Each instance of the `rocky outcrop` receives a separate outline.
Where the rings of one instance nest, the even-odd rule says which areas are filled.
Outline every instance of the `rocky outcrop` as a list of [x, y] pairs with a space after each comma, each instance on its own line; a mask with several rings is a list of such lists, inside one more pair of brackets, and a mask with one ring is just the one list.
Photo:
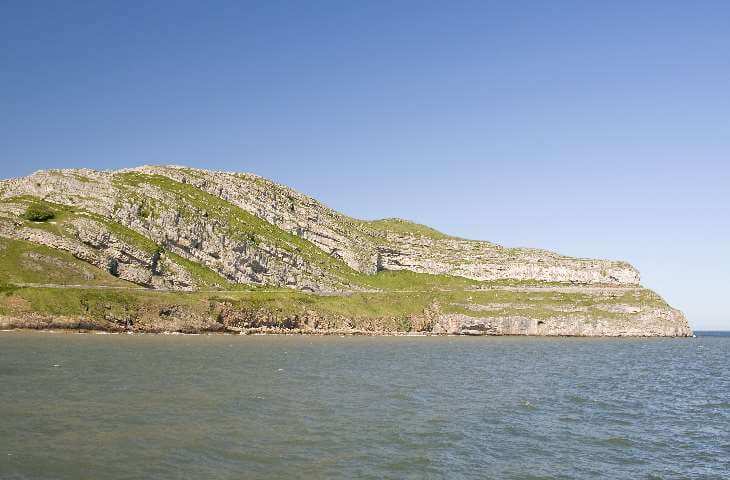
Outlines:
[[[511, 300], [454, 302], [434, 307], [407, 318], [370, 319], [374, 329], [404, 321], [414, 331], [455, 334], [604, 335], [659, 335], [682, 336], [691, 333], [684, 317], [660, 299], [627, 298], [624, 303], [611, 300], [622, 292], [643, 292], [638, 271], [626, 262], [568, 257], [539, 249], [507, 248], [489, 242], [454, 238], [421, 225], [395, 219], [364, 221], [348, 217], [299, 192], [252, 174], [211, 171], [174, 166], [146, 166], [116, 171], [99, 171], [84, 169], [39, 171], [27, 177], [0, 181], [0, 237], [21, 240], [71, 253], [74, 257], [129, 282], [149, 289], [186, 291], [232, 289], [242, 285], [280, 287], [322, 294], [389, 291], [389, 287], [374, 280], [381, 271], [402, 271], [462, 278], [475, 293], [500, 282], [505, 292], [512, 288], [504, 282], [520, 285], [524, 298], [530, 298], [529, 289], [546, 283], [560, 285], [559, 300], [544, 299], [539, 305]], [[283, 327], [301, 330], [348, 329], [346, 319], [321, 316], [314, 310]], [[58, 214], [53, 220], [37, 223], [22, 218], [27, 206], [44, 201]], [[259, 319], [226, 326], [242, 329], [274, 327]], [[593, 295], [586, 304], [570, 298], [570, 293]]]
[[190, 274], [164, 254], [145, 251], [130, 244], [117, 237], [102, 224], [89, 219], [79, 218], [67, 223], [64, 235], [41, 229], [24, 226], [20, 223], [0, 222], [0, 237], [23, 240], [71, 253], [75, 257], [124, 280], [140, 285], [152, 288], [174, 289], [184, 291], [192, 290], [197, 284]]
[[444, 314], [438, 317], [432, 331], [437, 334], [478, 335], [526, 335], [549, 336], [658, 336], [685, 337], [693, 335], [685, 316], [676, 309], [650, 308], [633, 315], [619, 318], [598, 315], [580, 314], [567, 314], [536, 318], [524, 315], [488, 317], [472, 316], [458, 313]]
[[243, 173], [215, 172], [203, 170], [177, 167], [145, 166], [127, 171], [163, 176], [184, 184], [188, 184], [234, 205], [285, 231], [309, 241], [326, 253], [340, 259], [353, 269], [368, 274], [375, 273], [377, 257], [376, 247], [372, 240], [375, 234], [364, 229], [360, 222], [332, 210], [315, 200], [294, 190], [256, 175]]
[[[8, 200], [20, 196], [29, 196], [85, 210], [113, 220], [188, 259], [206, 266], [232, 282], [274, 285], [317, 291], [350, 289], [354, 287], [349, 280], [298, 252], [295, 245], [287, 249], [287, 240], [276, 243], [264, 234], [234, 235], [229, 215], [237, 215], [239, 209], [290, 235], [305, 240], [334, 262], [341, 261], [343, 265], [363, 274], [371, 274], [383, 270], [408, 270], [421, 273], [454, 275], [481, 281], [512, 279], [517, 280], [634, 285], [639, 283], [639, 273], [625, 262], [571, 258], [546, 251], [531, 249], [509, 249], [487, 242], [458, 239], [442, 235], [436, 238], [375, 228], [371, 222], [360, 221], [335, 212], [313, 199], [288, 188], [254, 175], [200, 170], [180, 167], [145, 166], [116, 172], [84, 170], [43, 171], [24, 178], [5, 181], [2, 186], [2, 198]], [[165, 188], [169, 185], [191, 187], [208, 196], [195, 202], [175, 189]], [[227, 208], [229, 217], [216, 215], [216, 205], [206, 204], [209, 199], [219, 200]], [[172, 181], [165, 185], [155, 180], [160, 178]]]
[[561, 256], [551, 252], [534, 249], [508, 249], [486, 242], [457, 239], [435, 239], [410, 235], [387, 234], [390, 246], [380, 248], [379, 268], [385, 270], [407, 270], [423, 273], [453, 275], [483, 281], [511, 279], [556, 282], [569, 282], [587, 284], [639, 285], [639, 272], [627, 263], [602, 260], [578, 259]]
[[[51, 329], [69, 328], [73, 329], [149, 333], [173, 332], [188, 333], [223, 332], [245, 334], [262, 333], [342, 334], [371, 335], [375, 334], [468, 335], [609, 336], [661, 336], [684, 337], [691, 336], [692, 332], [680, 311], [655, 306], [643, 308], [629, 307], [631, 311], [627, 316], [612, 315], [608, 312], [589, 314], [568, 304], [564, 312], [548, 312], [544, 310], [537, 317], [528, 313], [496, 314], [478, 315], [450, 312], [436, 301], [421, 311], [407, 316], [352, 316], [322, 311], [310, 304], [305, 304], [295, 312], [284, 312], [262, 306], [212, 297], [205, 303], [171, 303], [170, 298], [145, 298], [145, 302], [115, 302], [107, 297], [95, 301], [81, 297], [83, 313], [61, 315], [29, 311], [19, 311], [9, 315], [0, 315], [0, 329], [18, 328]], [[474, 309], [492, 313], [502, 309], [504, 305], [483, 305]]]

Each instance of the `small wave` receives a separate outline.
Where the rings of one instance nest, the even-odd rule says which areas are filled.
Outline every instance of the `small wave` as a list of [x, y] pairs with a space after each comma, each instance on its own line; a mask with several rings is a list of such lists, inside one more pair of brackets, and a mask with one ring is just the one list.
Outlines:
[[571, 403], [580, 404], [585, 404], [590, 402], [591, 401], [587, 398], [579, 395], [572, 395], [568, 398]]
[[633, 442], [627, 438], [619, 436], [615, 437], [611, 437], [604, 439], [600, 442], [606, 445], [624, 447], [629, 447], [633, 446]]
[[634, 425], [634, 422], [627, 420], [616, 418], [615, 419], [611, 419], [610, 422], [615, 425], [626, 426], [630, 426]]
[[562, 422], [577, 423], [581, 422], [581, 421], [578, 417], [566, 416], [561, 416], [557, 418], [559, 419], [558, 420]]

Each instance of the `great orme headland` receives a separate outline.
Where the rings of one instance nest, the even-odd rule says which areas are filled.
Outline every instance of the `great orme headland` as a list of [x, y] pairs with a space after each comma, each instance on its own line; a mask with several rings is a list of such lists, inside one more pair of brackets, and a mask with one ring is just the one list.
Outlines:
[[452, 237], [428, 227], [399, 219], [365, 221], [348, 217], [299, 192], [253, 174], [221, 172], [175, 166], [145, 166], [114, 171], [80, 169], [48, 170], [0, 182], [0, 278], [4, 293], [0, 298], [0, 328], [61, 328], [140, 332], [341, 333], [376, 334], [403, 333], [490, 335], [641, 336], [690, 336], [692, 332], [684, 316], [652, 291], [641, 286], [639, 272], [626, 262], [575, 258], [537, 249], [507, 248], [492, 243]]

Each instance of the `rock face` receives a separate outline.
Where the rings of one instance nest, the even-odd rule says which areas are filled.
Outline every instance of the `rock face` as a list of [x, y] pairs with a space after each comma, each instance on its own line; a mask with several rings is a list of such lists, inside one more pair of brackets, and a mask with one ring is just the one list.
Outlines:
[[658, 307], [650, 307], [646, 309], [630, 312], [634, 314], [621, 319], [605, 318], [580, 312], [573, 312], [538, 318], [518, 314], [509, 316], [485, 317], [454, 313], [440, 315], [432, 330], [435, 333], [469, 335], [527, 335], [550, 336], [658, 336], [683, 337], [693, 335], [684, 317], [680, 311]]
[[[147, 166], [118, 172], [103, 172], [84, 170], [40, 171], [28, 177], [2, 182], [2, 199], [9, 200], [22, 196], [34, 197], [93, 213], [116, 222], [190, 260], [201, 263], [234, 282], [274, 285], [319, 291], [343, 286], [347, 281], [317, 264], [317, 259], [302, 255], [288, 238], [274, 243], [270, 237], [282, 232], [303, 239], [320, 250], [319, 255], [327, 260], [338, 260], [357, 272], [371, 274], [379, 270], [408, 270], [421, 273], [454, 275], [482, 281], [505, 279], [615, 284], [639, 284], [639, 273], [627, 263], [573, 258], [533, 249], [507, 249], [491, 243], [458, 239], [440, 235], [424, 235], [393, 230], [347, 217], [302, 194], [254, 175], [206, 171], [186, 168]], [[248, 237], [236, 231], [231, 218], [244, 213], [280, 230], [269, 236], [252, 226]], [[90, 245], [84, 228], [77, 228], [77, 241]], [[91, 228], [98, 234], [99, 223]], [[185, 194], [196, 191], [194, 198]]]
[[[547, 282], [582, 286], [599, 285], [605, 288], [639, 288], [639, 272], [626, 262], [574, 258], [536, 249], [510, 249], [489, 242], [457, 239], [404, 220], [361, 221], [339, 213], [314, 200], [291, 189], [252, 174], [217, 172], [173, 166], [145, 166], [117, 171], [97, 171], [85, 169], [39, 171], [27, 177], [0, 181], [0, 237], [21, 240], [62, 250], [121, 279], [150, 289], [190, 291], [205, 289], [228, 289], [239, 284], [281, 287], [324, 294], [383, 290], [376, 280], [380, 271], [404, 271], [461, 278], [479, 282]], [[443, 314], [433, 324], [433, 332], [477, 334], [680, 335], [690, 331], [681, 314], [667, 306], [651, 312], [641, 308], [626, 325], [589, 323], [586, 316], [568, 312], [547, 322], [528, 315], [480, 316], [479, 310]], [[22, 219], [23, 211], [34, 202], [46, 202], [56, 213], [56, 219], [41, 224]]]
[[638, 271], [627, 263], [598, 260], [575, 259], [536, 249], [506, 249], [484, 242], [455, 239], [433, 239], [408, 235], [399, 235], [389, 234], [387, 237], [392, 247], [379, 248], [380, 268], [387, 270], [408, 270], [421, 273], [453, 275], [483, 281], [511, 279], [515, 280], [561, 282], [614, 284], [619, 285], [638, 285], [640, 280]]

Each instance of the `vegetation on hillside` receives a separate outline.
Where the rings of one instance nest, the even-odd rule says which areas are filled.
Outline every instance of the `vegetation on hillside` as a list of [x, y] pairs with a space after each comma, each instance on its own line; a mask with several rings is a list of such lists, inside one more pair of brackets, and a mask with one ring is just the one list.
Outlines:
[[[256, 327], [348, 329], [367, 331], [430, 331], [428, 311], [435, 308], [442, 313], [456, 313], [476, 317], [514, 317], [545, 319], [578, 314], [588, 319], [619, 320], [627, 318], [627, 314], [611, 310], [610, 306], [667, 307], [662, 299], [648, 289], [635, 289], [618, 296], [593, 295], [584, 293], [517, 291], [497, 289], [476, 292], [467, 290], [406, 292], [356, 293], [349, 295], [316, 295], [284, 289], [211, 293], [201, 292], [182, 293], [139, 289], [23, 288], [13, 287], [0, 289], [0, 315], [19, 318], [28, 313], [46, 315], [61, 322], [72, 322], [58, 325], [73, 328], [94, 328], [148, 331], [223, 331], [231, 327], [252, 328]], [[565, 313], [566, 306], [574, 313]]]
[[[417, 273], [407, 270], [379, 272], [369, 275], [354, 270], [335, 254], [328, 253], [306, 239], [285, 230], [221, 198], [183, 181], [179, 182], [165, 176], [126, 171], [110, 178], [120, 194], [110, 199], [118, 203], [109, 217], [71, 205], [54, 204], [36, 197], [20, 196], [1, 200], [3, 219], [29, 239], [37, 236], [30, 229], [42, 230], [95, 248], [104, 256], [115, 250], [159, 274], [170, 274], [175, 264], [188, 272], [199, 290], [187, 293], [146, 289], [124, 281], [74, 257], [70, 253], [21, 240], [0, 237], [0, 317], [0, 323], [17, 318], [27, 320], [34, 329], [57, 324], [68, 327], [147, 331], [218, 331], [264, 327], [346, 329], [369, 331], [430, 331], [429, 311], [477, 318], [546, 319], [576, 314], [587, 321], [624, 320], [644, 307], [669, 308], [657, 294], [641, 288], [580, 290], [565, 284], [510, 280], [481, 282], [460, 277]], [[303, 262], [317, 268], [303, 271], [321, 285], [332, 286], [349, 293], [316, 295], [285, 288], [234, 283], [215, 270], [215, 260], [208, 265], [193, 260], [204, 254], [196, 251], [195, 257], [159, 229], [175, 225], [169, 221], [155, 223], [165, 214], [194, 228], [214, 229], [210, 239], [220, 235], [258, 248], [276, 262], [281, 258], [297, 267]], [[355, 245], [362, 239], [362, 258], [374, 262], [375, 246], [390, 246], [390, 234], [419, 236], [438, 241], [453, 238], [424, 225], [395, 218], [369, 221], [351, 219], [334, 212], [329, 220], [335, 221], [337, 234], [348, 236]], [[296, 211], [298, 199], [283, 187], [271, 201]], [[450, 241], [438, 245], [450, 254]], [[89, 236], [79, 235], [79, 230], [89, 228]], [[500, 253], [510, 255], [519, 251], [504, 249]], [[189, 278], [184, 275], [181, 284], [188, 286]], [[94, 242], [101, 237], [101, 248]]]
[[397, 218], [382, 219], [362, 222], [368, 227], [377, 231], [386, 232], [390, 232], [400, 234], [406, 234], [422, 236], [437, 240], [453, 238], [428, 226]]
[[24, 218], [30, 221], [37, 222], [43, 222], [53, 218], [55, 214], [48, 204], [44, 202], [38, 202], [34, 203], [31, 203], [27, 208], [24, 214]]
[[[135, 321], [142, 330], [173, 329], [188, 331], [223, 328], [220, 324], [221, 311], [228, 310], [234, 318], [290, 328], [300, 328], [297, 323], [314, 316], [333, 329], [361, 329], [367, 331], [410, 331], [428, 329], [422, 314], [436, 303], [441, 312], [481, 317], [522, 316], [541, 319], [553, 316], [567, 305], [598, 318], [621, 318], [623, 314], [605, 310], [605, 305], [666, 306], [661, 297], [646, 289], [633, 289], [606, 296], [544, 289], [535, 291], [518, 287], [551, 287], [547, 284], [516, 282], [476, 282], [461, 278], [420, 274], [406, 271], [377, 273], [369, 279], [383, 291], [354, 293], [346, 295], [317, 295], [281, 288], [254, 288], [238, 291], [228, 289], [213, 293], [204, 291], [187, 293], [147, 290], [114, 277], [107, 272], [93, 267], [65, 252], [23, 241], [0, 238], [0, 315], [20, 315], [31, 313], [77, 319], [74, 328], [134, 328]], [[221, 280], [216, 274], [182, 258], [173, 259], [194, 271], [205, 284], [220, 287]], [[81, 285], [86, 288], [23, 287], [27, 283]], [[176, 315], [176, 323], [169, 323], [170, 311]], [[199, 323], [189, 324], [188, 317]]]
[[21, 240], [17, 240], [0, 237], [0, 281], [9, 284], [59, 284], [72, 285], [136, 287], [135, 285], [117, 278], [108, 273], [74, 257], [68, 252]]

